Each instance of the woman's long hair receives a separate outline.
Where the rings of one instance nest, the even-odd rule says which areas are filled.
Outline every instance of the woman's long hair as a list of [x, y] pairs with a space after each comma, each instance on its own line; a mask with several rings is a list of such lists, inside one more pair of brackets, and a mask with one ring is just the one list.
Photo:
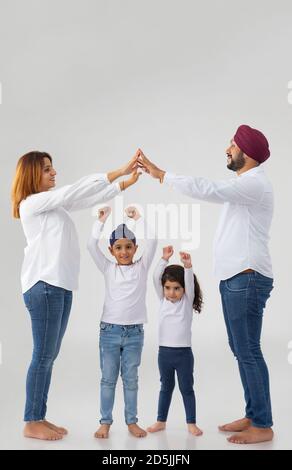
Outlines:
[[[181, 287], [185, 288], [184, 275], [184, 268], [180, 265], [170, 265], [165, 268], [161, 280], [163, 288], [167, 280], [168, 281], [173, 282], [178, 282], [181, 286]], [[195, 274], [194, 275], [194, 280], [195, 294], [193, 304], [193, 308], [197, 313], [201, 313], [203, 302], [203, 295], [199, 283]]]
[[42, 174], [42, 170], [44, 163], [44, 158], [48, 158], [52, 164], [52, 158], [47, 152], [31, 151], [21, 157], [18, 161], [15, 174], [13, 181], [11, 194], [12, 202], [12, 209], [13, 217], [20, 218], [19, 211], [20, 202], [30, 195], [40, 192], [40, 187]]

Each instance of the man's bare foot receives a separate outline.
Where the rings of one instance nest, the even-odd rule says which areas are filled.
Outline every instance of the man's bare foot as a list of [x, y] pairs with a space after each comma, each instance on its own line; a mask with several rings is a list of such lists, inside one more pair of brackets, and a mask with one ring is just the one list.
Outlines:
[[203, 431], [199, 428], [198, 428], [196, 424], [192, 423], [188, 424], [188, 430], [192, 435], [197, 436], [201, 436], [203, 435]]
[[25, 425], [23, 433], [24, 437], [51, 441], [60, 440], [63, 438], [63, 435], [50, 428], [43, 422], [39, 421], [40, 422], [29, 422]]
[[107, 439], [109, 436], [109, 430], [111, 425], [109, 424], [101, 424], [101, 425], [94, 435], [95, 438]]
[[247, 418], [243, 418], [235, 421], [218, 427], [219, 430], [223, 432], [241, 432], [247, 430], [251, 425], [251, 420]]
[[133, 436], [138, 438], [145, 437], [147, 434], [147, 432], [141, 428], [136, 424], [129, 424], [128, 427], [129, 431]]
[[230, 443], [239, 444], [253, 444], [265, 442], [272, 441], [274, 436], [273, 430], [270, 428], [258, 428], [251, 426], [245, 431], [233, 435], [227, 439]]
[[160, 431], [165, 430], [166, 426], [166, 422], [157, 421], [156, 423], [151, 426], [147, 428], [147, 431], [151, 433], [159, 432]]
[[63, 435], [67, 435], [68, 433], [67, 429], [66, 429], [62, 427], [57, 426], [50, 422], [46, 420], [44, 420], [43, 423], [51, 429]]

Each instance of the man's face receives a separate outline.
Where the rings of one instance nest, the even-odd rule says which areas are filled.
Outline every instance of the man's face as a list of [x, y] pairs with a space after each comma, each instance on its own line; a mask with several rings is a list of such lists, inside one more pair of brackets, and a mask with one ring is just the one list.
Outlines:
[[233, 171], [237, 171], [241, 169], [245, 166], [246, 162], [246, 160], [244, 154], [236, 144], [233, 139], [230, 142], [230, 146], [226, 149], [227, 161], [227, 168]]

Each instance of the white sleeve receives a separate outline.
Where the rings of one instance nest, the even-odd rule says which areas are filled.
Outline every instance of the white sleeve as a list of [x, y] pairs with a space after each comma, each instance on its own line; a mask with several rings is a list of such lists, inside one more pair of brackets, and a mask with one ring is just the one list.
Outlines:
[[195, 295], [194, 276], [193, 269], [191, 268], [184, 268], [184, 274], [185, 290], [185, 294], [189, 301], [193, 304]]
[[99, 242], [101, 233], [105, 225], [98, 220], [96, 220], [92, 228], [92, 231], [87, 243], [87, 248], [93, 259], [98, 269], [103, 273], [104, 273], [109, 265], [111, 265], [111, 261], [104, 255], [99, 246]]
[[105, 189], [110, 183], [106, 174], [94, 174], [82, 178], [73, 184], [62, 187], [60, 189], [45, 191], [31, 195], [25, 200], [22, 203], [22, 210], [24, 210], [27, 215], [40, 214], [40, 213], [52, 210], [58, 207], [70, 208], [70, 204], [93, 195]]
[[133, 231], [137, 230], [139, 234], [139, 230], [143, 229], [144, 237], [146, 241], [146, 245], [144, 249], [143, 254], [141, 257], [141, 261], [145, 269], [148, 270], [153, 260], [156, 251], [158, 240], [157, 242], [157, 237], [156, 233], [153, 228], [149, 225], [144, 217], [140, 217], [136, 222]]
[[154, 271], [153, 276], [153, 281], [156, 292], [161, 301], [164, 297], [164, 292], [163, 287], [161, 281], [163, 273], [168, 264], [168, 261], [164, 260], [165, 259], [161, 258], [158, 263]]
[[64, 207], [67, 211], [75, 211], [79, 210], [93, 207], [97, 204], [105, 202], [112, 199], [121, 192], [120, 185], [119, 183], [115, 183], [109, 185], [103, 190], [91, 196], [72, 202]]
[[260, 201], [264, 193], [264, 186], [255, 177], [239, 176], [229, 180], [214, 182], [206, 178], [178, 175], [170, 173], [166, 173], [164, 177], [164, 182], [181, 193], [196, 199], [222, 204], [228, 202], [243, 205], [251, 205]]

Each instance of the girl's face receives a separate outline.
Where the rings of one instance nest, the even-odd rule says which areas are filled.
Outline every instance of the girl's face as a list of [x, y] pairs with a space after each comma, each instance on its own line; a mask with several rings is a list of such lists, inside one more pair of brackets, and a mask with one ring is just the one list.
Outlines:
[[180, 300], [184, 294], [184, 289], [179, 283], [175, 281], [171, 281], [167, 280], [164, 285], [164, 297], [168, 300], [174, 303]]
[[49, 158], [45, 157], [43, 163], [41, 182], [40, 188], [41, 186], [41, 191], [47, 191], [54, 187], [55, 185], [55, 180], [56, 172], [52, 165], [52, 164]]
[[116, 241], [113, 246], [109, 248], [110, 253], [115, 257], [118, 264], [121, 265], [129, 265], [133, 263], [133, 259], [138, 247], [138, 246], [134, 244], [132, 240], [122, 238]]

